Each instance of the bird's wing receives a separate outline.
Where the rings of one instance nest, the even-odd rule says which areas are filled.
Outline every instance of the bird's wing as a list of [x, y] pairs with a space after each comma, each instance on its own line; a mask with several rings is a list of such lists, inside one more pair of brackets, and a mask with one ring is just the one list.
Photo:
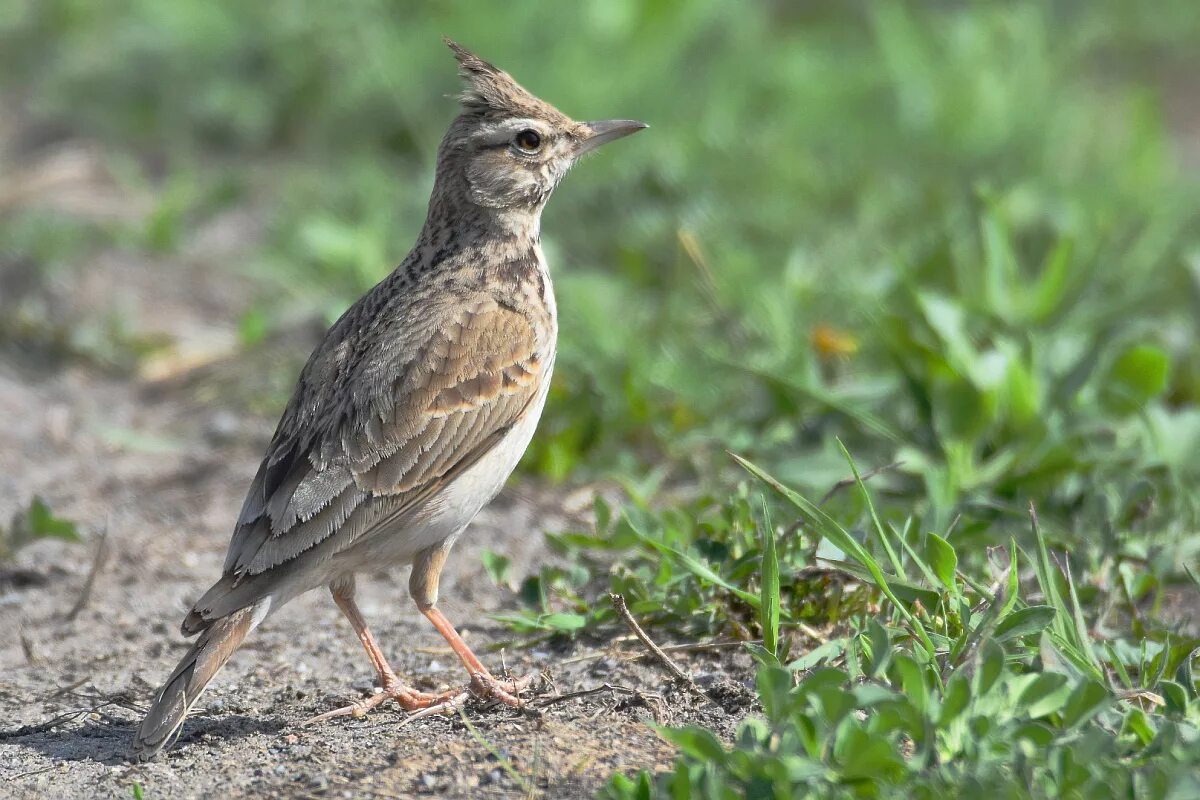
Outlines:
[[224, 570], [233, 576], [255, 575], [283, 565], [335, 535], [338, 540], [322, 550], [325, 557], [346, 548], [355, 540], [412, 510], [489, 451], [525, 413], [538, 393], [550, 363], [528, 318], [484, 296], [465, 307], [459, 303], [428, 328], [425, 344], [409, 350], [410, 358], [400, 365], [381, 369], [379, 358], [361, 360], [358, 375], [338, 375], [337, 408], [315, 413], [305, 406], [304, 379], [255, 478], [232, 541]]

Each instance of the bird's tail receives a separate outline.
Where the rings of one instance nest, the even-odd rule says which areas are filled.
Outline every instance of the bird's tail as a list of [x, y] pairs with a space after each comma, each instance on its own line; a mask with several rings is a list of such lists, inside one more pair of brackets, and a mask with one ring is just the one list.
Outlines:
[[133, 745], [133, 754], [137, 760], [148, 761], [173, 740], [182, 725], [186, 715], [206, 686], [265, 614], [256, 612], [260, 603], [214, 621], [205, 629], [156, 695], [146, 716], [138, 730]]

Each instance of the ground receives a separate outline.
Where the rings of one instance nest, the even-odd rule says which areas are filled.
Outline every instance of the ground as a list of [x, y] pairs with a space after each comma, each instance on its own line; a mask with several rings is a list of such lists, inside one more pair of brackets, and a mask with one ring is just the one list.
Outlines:
[[[7, 521], [36, 495], [89, 537], [83, 544], [39, 540], [0, 569], [0, 797], [132, 797], [136, 786], [149, 798], [269, 795], [387, 797], [426, 794], [451, 797], [526, 796], [529, 784], [548, 797], [590, 796], [614, 772], [668, 766], [673, 749], [656, 735], [651, 723], [703, 719], [728, 734], [734, 721], [680, 692], [655, 666], [626, 657], [641, 650], [622, 643], [587, 641], [488, 652], [508, 635], [487, 613], [516, 603], [513, 592], [490, 581], [478, 557], [484, 547], [509, 555], [518, 576], [548, 557], [541, 532], [570, 525], [580, 497], [525, 482], [502, 494], [458, 545], [443, 580], [442, 606], [489, 663], [519, 672], [547, 670], [554, 679], [553, 695], [614, 684], [649, 695], [604, 692], [547, 706], [536, 719], [505, 709], [470, 707], [472, 732], [461, 718], [427, 718], [404, 726], [404, 713], [389, 706], [366, 717], [301, 728], [300, 721], [370, 692], [374, 681], [364, 652], [324, 591], [303, 596], [270, 618], [239, 651], [201, 699], [175, 747], [148, 765], [130, 763], [127, 750], [142, 707], [187, 647], [177, 628], [188, 606], [219, 574], [231, 526], [275, 419], [230, 408], [211, 387], [257, 371], [265, 358], [302, 357], [314, 343], [308, 328], [246, 356], [214, 361], [213, 352], [228, 345], [244, 287], [225, 269], [101, 258], [45, 290], [66, 318], [85, 318], [119, 298], [133, 308], [141, 334], [164, 334], [177, 344], [170, 356], [135, 380], [37, 350], [0, 355], [0, 520]], [[465, 678], [448, 649], [407, 598], [405, 566], [360, 579], [359, 602], [398, 671], [423, 689], [458, 684]], [[703, 683], [720, 682], [737, 695], [747, 674], [744, 656], [719, 651], [679, 656]], [[83, 608], [71, 615], [84, 590], [104, 530], [108, 549]], [[246, 219], [218, 223], [245, 233]], [[216, 247], [223, 233], [201, 231]]]

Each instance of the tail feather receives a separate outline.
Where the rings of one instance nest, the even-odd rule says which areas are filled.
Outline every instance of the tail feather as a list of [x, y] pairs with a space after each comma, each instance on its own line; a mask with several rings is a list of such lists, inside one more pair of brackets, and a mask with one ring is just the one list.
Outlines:
[[253, 606], [244, 608], [211, 623], [180, 662], [155, 697], [148, 713], [139, 728], [133, 744], [133, 755], [140, 761], [148, 761], [173, 740], [182, 726], [186, 715], [210, 681], [266, 613], [259, 613], [262, 602]]

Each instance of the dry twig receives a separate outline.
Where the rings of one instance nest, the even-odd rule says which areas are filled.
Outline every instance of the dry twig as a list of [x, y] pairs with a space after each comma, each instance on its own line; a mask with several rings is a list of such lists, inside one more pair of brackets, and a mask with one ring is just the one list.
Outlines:
[[[738, 647], [751, 643], [761, 643], [761, 640], [725, 641], [690, 643], [660, 646], [663, 652], [698, 652]], [[608, 657], [617, 658], [627, 661], [636, 661], [654, 656], [650, 653], [644, 652], [621, 652], [610, 649], [589, 652], [558, 662], [562, 665], [566, 665]], [[616, 638], [613, 643], [635, 640], [634, 636]]]
[[18, 624], [19, 639], [26, 662], [31, 665], [36, 665], [40, 660], [37, 651], [37, 643], [35, 638], [31, 634], [22, 619]]
[[66, 621], [72, 621], [86, 607], [90, 600], [98, 574], [104, 568], [109, 556], [108, 526], [106, 524], [99, 536], [93, 561], [85, 582], [75, 603], [66, 615]]
[[5, 778], [5, 781], [14, 782], [20, 779], [44, 773], [55, 769], [56, 765], [52, 764], [52, 765], [24, 772]]
[[17, 728], [5, 730], [0, 730], [0, 741], [28, 736], [49, 731], [65, 723], [73, 721], [90, 714], [95, 713], [107, 707], [116, 704], [112, 701], [106, 701], [98, 705], [88, 708], [79, 709], [61, 714], [45, 722], [32, 725], [23, 725]]
[[545, 708], [560, 703], [607, 692], [616, 693], [623, 693], [632, 696], [645, 698], [651, 696], [634, 689], [627, 687], [605, 683], [597, 687], [575, 691], [559, 695], [535, 699], [532, 704], [540, 708]]
[[610, 599], [615, 609], [635, 635], [672, 676], [686, 687], [694, 694], [709, 702], [724, 712], [724, 707], [707, 693], [650, 638], [632, 616], [622, 595], [610, 592]]

